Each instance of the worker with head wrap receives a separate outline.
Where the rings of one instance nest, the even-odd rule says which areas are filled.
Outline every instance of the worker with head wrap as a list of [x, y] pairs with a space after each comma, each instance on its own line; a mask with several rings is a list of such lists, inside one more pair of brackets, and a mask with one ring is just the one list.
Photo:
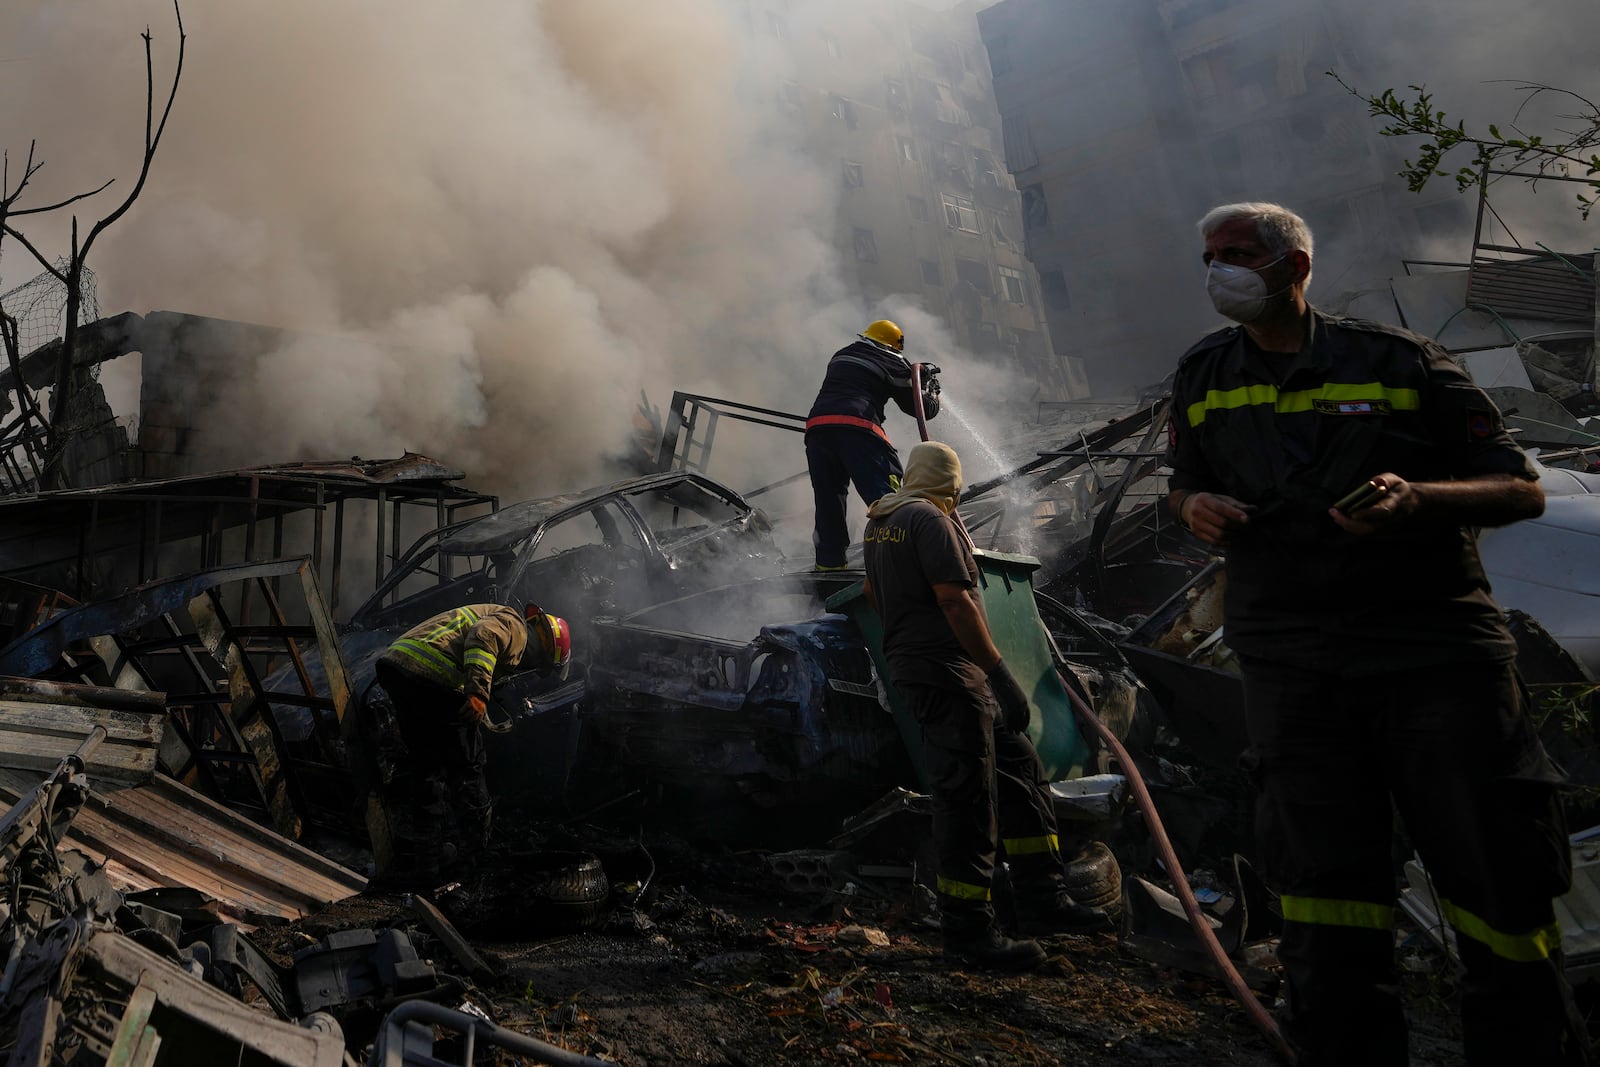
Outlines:
[[885, 656], [891, 676], [920, 724], [934, 807], [933, 829], [938, 860], [937, 890], [945, 948], [949, 953], [996, 967], [1024, 970], [1038, 966], [1046, 956], [1036, 940], [1015, 940], [998, 930], [991, 899], [998, 850], [1005, 849], [1018, 916], [1026, 933], [1086, 932], [1110, 927], [1104, 912], [1075, 902], [1066, 888], [1053, 810], [1042, 763], [1025, 731], [1031, 715], [1029, 698], [995, 647], [978, 590], [980, 576], [969, 540], [952, 516], [963, 487], [959, 457], [948, 445], [928, 441], [911, 449], [902, 488], [879, 498], [868, 510], [864, 555], [868, 595], [883, 619]]

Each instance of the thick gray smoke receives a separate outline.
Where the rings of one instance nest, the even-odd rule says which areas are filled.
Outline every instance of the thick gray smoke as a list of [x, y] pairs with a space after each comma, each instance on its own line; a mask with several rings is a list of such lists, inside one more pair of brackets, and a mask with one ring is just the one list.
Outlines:
[[[944, 364], [949, 395], [978, 423], [992, 400], [1027, 398], [1031, 384], [977, 370], [911, 297], [869, 307], [844, 280], [832, 247], [837, 171], [814, 163], [771, 92], [774, 72], [794, 61], [781, 43], [742, 24], [765, 7], [712, 0], [486, 0], [464, 7], [410, 1], [286, 0], [268, 6], [192, 0], [183, 7], [190, 51], [169, 130], [143, 196], [92, 255], [103, 313], [168, 309], [289, 327], [315, 336], [236, 372], [196, 417], [216, 463], [423, 451], [467, 469], [474, 485], [515, 497], [550, 492], [612, 477], [610, 458], [633, 451], [633, 414], [642, 390], [659, 406], [675, 388], [803, 412], [827, 355], [879, 312], [906, 318], [922, 357]], [[45, 163], [29, 202], [49, 201], [119, 178], [107, 193], [77, 206], [83, 229], [112, 206], [136, 173], [143, 116], [144, 51], [137, 32], [151, 28], [159, 100], [177, 51], [171, 6], [163, 0], [58, 0], [0, 10], [0, 144], [10, 150], [13, 181], [31, 138]], [[1346, 53], [1312, 58], [1349, 71], [1367, 89], [1424, 81], [1452, 113], [1500, 120], [1519, 100], [1501, 78], [1535, 78], [1595, 95], [1588, 46], [1592, 0], [1558, 0], [1516, 9], [1497, 2], [1321, 3]], [[1319, 294], [1359, 287], [1400, 269], [1344, 235], [1360, 228], [1326, 205], [1299, 204], [1319, 231]], [[752, 433], [735, 439], [742, 469], [713, 471], [746, 488], [800, 469], [797, 437]], [[1217, 175], [1223, 197], [1292, 196], [1292, 173]], [[791, 26], [808, 29], [880, 13], [818, 0], [786, 5]], [[1208, 316], [1196, 277], [1190, 290], [1162, 295], [1184, 339]], [[897, 59], [853, 50], [842, 70], [860, 84], [880, 83]], [[1149, 263], [1097, 261], [1107, 285], [1138, 289]], [[1594, 243], [1572, 215], [1518, 239]], [[962, 450], [974, 478], [991, 473], [952, 421], [936, 428]], [[13, 285], [33, 272], [14, 244], [5, 248], [4, 276]], [[1455, 245], [1405, 251], [1451, 259], [1464, 256], [1471, 211]], [[1193, 254], [1188, 217], [1174, 220], [1173, 255]], [[65, 224], [35, 230], [42, 248], [65, 248]], [[1328, 102], [1371, 129], [1360, 103], [1338, 94]], [[1543, 204], [1571, 204], [1565, 187], [1539, 193]], [[893, 21], [904, 4], [868, 0]], [[897, 415], [892, 431], [904, 449], [911, 433]], [[1261, 47], [1291, 46], [1262, 32]]]
[[[605, 458], [630, 448], [631, 417], [643, 388], [659, 403], [675, 387], [769, 403], [814, 385], [818, 358], [862, 326], [861, 307], [840, 290], [828, 241], [833, 187], [762, 126], [769, 103], [742, 92], [736, 22], [715, 0], [550, 2], [491, 0], [462, 8], [415, 2], [373, 6], [348, 0], [289, 0], [264, 8], [215, 0], [188, 0], [183, 12], [190, 47], [174, 114], [144, 196], [95, 249], [102, 311], [170, 309], [366, 339], [366, 345], [299, 343], [234, 376], [200, 423], [220, 465], [274, 441], [285, 458], [396, 454], [406, 446], [466, 467], [477, 484], [515, 495], [587, 484], [606, 475]], [[79, 207], [85, 221], [135, 174], [142, 128], [143, 26], [154, 33], [158, 93], [177, 51], [171, 7], [156, 0], [86, 1], [9, 9], [0, 19], [6, 107], [0, 139], [14, 151], [35, 136], [49, 165], [34, 181], [40, 200], [121, 176], [111, 192]]]

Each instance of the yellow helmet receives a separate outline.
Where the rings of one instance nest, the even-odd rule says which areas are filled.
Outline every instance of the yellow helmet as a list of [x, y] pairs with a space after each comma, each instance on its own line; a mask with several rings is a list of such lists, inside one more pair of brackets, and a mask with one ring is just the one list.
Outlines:
[[900, 327], [895, 323], [889, 320], [878, 320], [871, 323], [859, 336], [864, 339], [877, 343], [898, 352], [903, 352], [904, 346], [904, 334]]

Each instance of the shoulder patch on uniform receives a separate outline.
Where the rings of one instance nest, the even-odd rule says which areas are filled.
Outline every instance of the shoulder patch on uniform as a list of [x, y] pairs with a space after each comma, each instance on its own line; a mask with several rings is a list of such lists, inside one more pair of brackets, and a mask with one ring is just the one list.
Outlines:
[[1429, 339], [1404, 327], [1381, 322], [1353, 317], [1345, 317], [1323, 316], [1329, 325], [1361, 332], [1387, 335], [1421, 345], [1427, 344]]
[[1210, 350], [1231, 342], [1237, 338], [1241, 328], [1237, 326], [1229, 326], [1207, 335], [1197, 342], [1180, 357], [1179, 362], [1180, 366], [1186, 361], [1202, 352]]
[[1497, 431], [1497, 413], [1491, 410], [1479, 407], [1466, 410], [1467, 433], [1470, 440], [1481, 440], [1494, 435]]

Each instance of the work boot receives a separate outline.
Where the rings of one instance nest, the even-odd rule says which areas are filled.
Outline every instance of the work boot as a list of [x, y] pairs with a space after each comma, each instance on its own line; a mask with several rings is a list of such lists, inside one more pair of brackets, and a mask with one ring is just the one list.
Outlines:
[[941, 917], [943, 947], [946, 953], [984, 966], [1007, 971], [1030, 971], [1041, 965], [1047, 957], [1043, 949], [1035, 940], [1016, 940], [1002, 934], [995, 925], [991, 914], [978, 917], [958, 916], [947, 914]]
[[1049, 887], [1048, 892], [1016, 895], [1015, 909], [1019, 927], [1027, 933], [1037, 935], [1062, 934], [1086, 934], [1110, 931], [1113, 925], [1111, 919], [1102, 908], [1085, 905], [1076, 901], [1065, 888]]

